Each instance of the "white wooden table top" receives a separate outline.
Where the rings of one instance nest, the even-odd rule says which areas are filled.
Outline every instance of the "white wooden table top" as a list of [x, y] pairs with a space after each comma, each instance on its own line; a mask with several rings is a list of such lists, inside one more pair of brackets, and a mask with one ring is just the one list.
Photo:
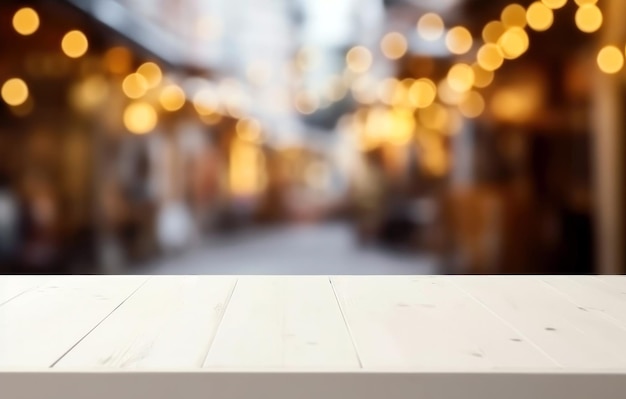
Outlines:
[[[258, 384], [267, 384], [280, 373], [292, 373], [291, 384], [308, 374], [308, 380], [299, 382], [319, 390], [329, 378], [346, 377], [337, 384], [356, 389], [346, 379], [365, 377], [369, 387], [361, 396], [376, 392], [378, 374], [398, 379], [396, 386], [418, 383], [426, 398], [445, 397], [426, 394], [431, 383], [447, 398], [465, 397], [474, 388], [485, 398], [491, 398], [485, 389], [494, 389], [514, 377], [526, 390], [521, 397], [542, 397], [549, 391], [554, 399], [567, 386], [569, 398], [590, 397], [588, 389], [599, 384], [616, 398], [626, 398], [626, 276], [311, 276], [301, 277], [277, 276], [0, 276], [0, 386], [38, 387], [27, 382], [38, 377], [39, 387], [80, 372], [91, 386], [116, 384], [106, 379], [133, 375], [139, 391], [124, 391], [128, 394], [145, 393], [141, 378], [178, 372], [179, 377], [206, 383], [219, 374], [222, 382], [239, 375], [248, 375], [249, 389], [261, 375], [267, 376]], [[451, 374], [461, 379], [479, 375], [483, 384], [478, 388], [471, 378], [455, 388], [444, 382]], [[240, 384], [232, 382], [220, 397], [235, 397]], [[148, 383], [162, 394], [164, 377]], [[384, 389], [385, 397], [404, 397]], [[514, 393], [507, 392], [507, 398], [517, 398]], [[592, 396], [605, 398], [595, 391]]]

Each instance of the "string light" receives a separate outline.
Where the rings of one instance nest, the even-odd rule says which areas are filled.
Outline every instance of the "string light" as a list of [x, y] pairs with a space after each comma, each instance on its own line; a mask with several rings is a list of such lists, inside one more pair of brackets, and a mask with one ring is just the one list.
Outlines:
[[500, 21], [492, 21], [487, 23], [483, 29], [482, 33], [482, 37], [485, 43], [497, 43], [500, 37], [506, 30], [504, 24]]
[[148, 133], [154, 129], [158, 121], [158, 117], [156, 111], [150, 104], [143, 102], [135, 102], [126, 107], [123, 116], [123, 120], [124, 124], [129, 131], [135, 134], [144, 134]]
[[541, 0], [544, 5], [549, 8], [554, 10], [555, 9], [559, 9], [563, 7], [567, 2], [567, 0]]
[[349, 50], [346, 56], [346, 63], [348, 68], [352, 71], [356, 73], [363, 73], [367, 71], [371, 67], [372, 61], [372, 54], [368, 49], [363, 46], [356, 46]]
[[203, 88], [198, 91], [193, 97], [193, 104], [196, 111], [199, 115], [204, 116], [215, 114], [219, 108], [219, 104], [218, 97], [214, 91], [207, 88]]
[[400, 58], [406, 54], [408, 48], [408, 44], [406, 38], [401, 34], [397, 32], [391, 32], [384, 36], [381, 42], [381, 49], [384, 55], [388, 58], [392, 60], [396, 60]]
[[3, 84], [0, 92], [3, 100], [9, 105], [14, 107], [19, 106], [25, 103], [29, 96], [29, 90], [27, 85], [22, 79], [18, 78], [11, 78]]
[[526, 19], [526, 9], [522, 6], [515, 3], [511, 4], [504, 8], [501, 14], [501, 20], [504, 26], [508, 28], [513, 27], [525, 28], [527, 22]]
[[118, 74], [125, 74], [130, 70], [132, 61], [132, 54], [127, 48], [123, 47], [113, 47], [106, 52], [104, 58], [104, 63], [106, 67], [111, 73]]
[[88, 48], [88, 41], [85, 35], [81, 31], [77, 30], [73, 30], [65, 34], [62, 40], [61, 45], [63, 51], [68, 57], [73, 58], [78, 58], [82, 56], [87, 52]]
[[141, 75], [137, 73], [132, 73], [125, 78], [122, 83], [122, 87], [124, 94], [128, 97], [132, 99], [137, 99], [143, 96], [146, 92], [148, 88], [148, 84], [145, 78]]
[[433, 103], [432, 105], [426, 108], [420, 109], [418, 112], [418, 119], [421, 125], [426, 128], [438, 131], [442, 131], [445, 129], [449, 119], [449, 113], [447, 109], [442, 105], [437, 103]]
[[72, 88], [69, 93], [72, 104], [76, 109], [87, 112], [101, 105], [106, 99], [109, 93], [109, 89], [110, 87], [105, 77], [98, 74], [94, 74]]
[[450, 105], [457, 105], [462, 102], [467, 92], [460, 92], [452, 88], [449, 83], [449, 79], [442, 79], [439, 83], [437, 87], [437, 92], [439, 97], [443, 103]]
[[430, 79], [425, 78], [421, 78], [413, 82], [409, 90], [409, 96], [413, 105], [417, 108], [424, 108], [430, 106], [434, 101], [437, 95], [436, 86]]
[[438, 15], [434, 13], [426, 13], [418, 20], [417, 27], [417, 32], [421, 38], [427, 41], [435, 41], [442, 37], [444, 30], [444, 24], [442, 18]]
[[578, 28], [582, 31], [586, 33], [592, 33], [596, 31], [601, 27], [603, 20], [603, 16], [601, 11], [596, 5], [592, 4], [582, 4], [577, 11], [575, 17], [576, 24]]
[[174, 84], [167, 86], [163, 88], [159, 97], [159, 101], [162, 107], [167, 111], [173, 112], [178, 110], [184, 106], [186, 98], [183, 90], [178, 86]]
[[477, 62], [471, 66], [474, 72], [475, 79], [474, 80], [474, 87], [479, 88], [484, 88], [488, 86], [493, 82], [494, 78], [494, 72], [483, 69]]
[[14, 14], [12, 22], [14, 29], [20, 34], [24, 36], [32, 35], [39, 28], [40, 22], [39, 17], [36, 11], [29, 7], [25, 7], [20, 9]]
[[599, 51], [597, 58], [597, 63], [600, 69], [605, 73], [610, 74], [614, 74], [622, 70], [624, 63], [624, 55], [620, 49], [614, 46], [605, 46]]
[[548, 30], [552, 26], [554, 19], [553, 11], [543, 3], [539, 2], [535, 2], [529, 6], [526, 15], [528, 26], [532, 29], [539, 32]]
[[314, 96], [310, 94], [305, 92], [297, 93], [294, 103], [296, 110], [302, 114], [309, 115], [315, 113], [319, 108], [319, 100]]
[[237, 134], [240, 139], [252, 142], [258, 142], [261, 137], [261, 125], [257, 120], [253, 119], [245, 119], [245, 118], [238, 121], [236, 125], [236, 130]]
[[449, 71], [447, 77], [448, 83], [450, 87], [454, 90], [458, 92], [465, 92], [471, 89], [474, 83], [474, 73], [472, 67], [466, 64], [455, 64]]
[[459, 110], [464, 117], [469, 118], [476, 118], [482, 114], [485, 108], [485, 102], [483, 98], [479, 93], [475, 91], [471, 91], [459, 105]]
[[398, 89], [397, 88], [400, 82], [393, 78], [386, 78], [381, 81], [378, 85], [377, 90], [378, 99], [383, 103], [391, 106], [394, 102], [394, 96]]
[[148, 88], [153, 88], [160, 84], [162, 78], [162, 74], [161, 70], [158, 65], [152, 62], [146, 62], [137, 69], [137, 73], [142, 76], [143, 76], [147, 84]]
[[466, 28], [461, 26], [458, 26], [453, 28], [447, 33], [446, 38], [446, 45], [449, 51], [454, 54], [459, 55], [465, 54], [471, 49], [473, 42], [472, 35]]
[[491, 43], [487, 43], [480, 48], [477, 54], [477, 61], [480, 67], [488, 71], [494, 71], [498, 69], [502, 65], [504, 60], [503, 55], [500, 48], [496, 45]]
[[529, 39], [524, 29], [518, 27], [514, 27], [507, 30], [501, 37], [498, 42], [499, 47], [502, 49], [503, 56], [508, 59], [514, 59], [519, 57], [526, 52], [529, 46]]

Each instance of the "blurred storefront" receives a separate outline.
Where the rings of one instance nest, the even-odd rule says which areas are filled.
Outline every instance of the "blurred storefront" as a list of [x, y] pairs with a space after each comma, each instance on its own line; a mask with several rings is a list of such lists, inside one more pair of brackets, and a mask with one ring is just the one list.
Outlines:
[[351, 226], [357, 244], [388, 247], [394, 251], [436, 254], [445, 273], [574, 273], [623, 272], [623, 185], [622, 100], [625, 33], [621, 28], [619, 1], [603, 0], [482, 1], [478, 0], [326, 2], [280, 0], [265, 4], [242, 0], [232, 1], [70, 1], [4, 1], [0, 7], [0, 80], [3, 100], [0, 109], [0, 261], [7, 272], [119, 273], [137, 264], [194, 250], [216, 236], [251, 227], [343, 221]]

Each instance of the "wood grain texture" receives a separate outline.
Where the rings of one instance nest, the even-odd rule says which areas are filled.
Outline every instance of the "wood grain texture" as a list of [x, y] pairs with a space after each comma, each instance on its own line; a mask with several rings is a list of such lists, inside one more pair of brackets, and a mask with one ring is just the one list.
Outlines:
[[582, 276], [563, 277], [543, 276], [540, 279], [562, 295], [566, 299], [577, 306], [581, 310], [588, 311], [614, 323], [624, 329], [626, 329], [626, 292], [618, 287], [606, 283], [599, 279], [589, 278]]
[[0, 307], [20, 295], [41, 285], [53, 279], [53, 276], [23, 276], [18, 275], [14, 276], [0, 276]]
[[291, 276], [96, 276], [0, 277], [0, 294], [8, 298], [0, 308], [0, 370], [29, 370], [52, 367], [51, 371], [122, 371], [197, 370], [209, 374], [231, 370], [247, 373], [270, 371], [277, 373], [297, 371], [399, 374], [454, 373], [458, 376], [476, 373], [476, 384], [493, 373], [534, 373], [539, 375], [590, 374], [604, 376], [615, 373], [626, 375], [626, 296], [623, 289], [626, 277], [558, 276]]
[[601, 369], [622, 368], [626, 367], [626, 332], [614, 323], [591, 312], [584, 310], [546, 285], [538, 277], [470, 276], [458, 276], [448, 278], [479, 302], [492, 311], [526, 337], [562, 366], [573, 369], [580, 368], [590, 368]]
[[139, 290], [56, 364], [55, 368], [86, 368], [99, 367], [128, 369], [179, 368], [201, 367], [234, 287], [237, 278], [229, 277], [185, 276], [156, 276], [142, 286]]
[[555, 363], [527, 341], [516, 331], [450, 284], [447, 279], [434, 277], [333, 277], [332, 280], [365, 369], [458, 368], [465, 370], [479, 370], [503, 368], [542, 368], [547, 369], [556, 367]]
[[112, 312], [138, 288], [149, 277], [81, 276], [63, 276], [55, 279], [23, 294], [0, 307], [0, 368], [12, 368], [49, 367]]
[[358, 368], [359, 364], [355, 351], [328, 278], [324, 277], [243, 277], [239, 280], [207, 358], [204, 367], [255, 367], [261, 369], [270, 367], [329, 368]]

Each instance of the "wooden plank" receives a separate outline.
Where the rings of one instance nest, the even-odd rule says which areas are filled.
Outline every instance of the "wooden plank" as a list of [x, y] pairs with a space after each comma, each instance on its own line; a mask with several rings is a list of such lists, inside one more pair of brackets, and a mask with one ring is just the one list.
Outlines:
[[582, 310], [588, 311], [605, 318], [611, 321], [626, 330], [626, 292], [615, 286], [606, 283], [600, 280], [583, 276], [562, 277], [552, 276], [543, 276], [539, 278], [558, 292], [569, 301], [573, 303]]
[[372, 276], [368, 277], [333, 277], [332, 280], [365, 369], [450, 368], [460, 368], [466, 370], [479, 370], [503, 368], [555, 368], [555, 363], [515, 331], [447, 282], [446, 278], [426, 277], [393, 277]]
[[133, 276], [124, 277], [106, 276], [64, 276], [53, 280], [34, 290], [29, 291], [0, 307], [0, 368], [12, 368], [49, 367], [135, 291], [149, 277]]
[[258, 368], [277, 367], [358, 368], [359, 364], [348, 332], [329, 281], [328, 277], [258, 277], [240, 277], [215, 339], [203, 367], [232, 367], [237, 368], [254, 367]]
[[182, 368], [201, 367], [234, 287], [236, 279], [232, 277], [182, 276], [157, 276], [149, 281], [55, 365], [55, 368], [74, 368], [108, 367], [123, 368]]
[[447, 372], [388, 373], [352, 372], [339, 373], [324, 371], [304, 372], [200, 372], [196, 371], [146, 372], [114, 371], [97, 373], [93, 372], [59, 372], [49, 371], [41, 373], [0, 373], [0, 383], [4, 399], [42, 398], [51, 399], [83, 398], [96, 399], [135, 399], [139, 398], [162, 399], [180, 398], [189, 399], [219, 398], [224, 399], [256, 398], [265, 399], [381, 399], [529, 399], [614, 399], [623, 398], [626, 391], [626, 373], [586, 373], [582, 374], [562, 373], [453, 373]]
[[611, 322], [581, 309], [548, 287], [536, 277], [468, 276], [449, 277], [456, 285], [504, 320], [537, 345], [560, 364], [569, 368], [592, 368], [596, 369], [623, 368], [626, 364], [626, 332]]
[[20, 295], [45, 283], [48, 282], [54, 278], [53, 276], [31, 276], [14, 275], [10, 276], [0, 276], [0, 306], [1, 306]]

